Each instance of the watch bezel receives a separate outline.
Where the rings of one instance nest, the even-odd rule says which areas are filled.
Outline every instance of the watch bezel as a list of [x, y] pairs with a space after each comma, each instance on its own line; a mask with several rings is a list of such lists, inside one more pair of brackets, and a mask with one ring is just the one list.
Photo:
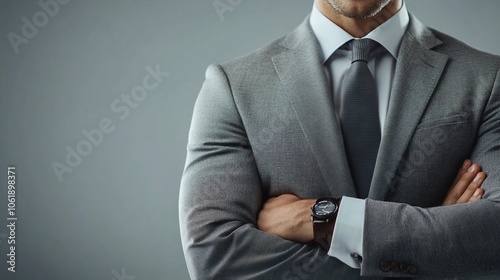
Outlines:
[[[326, 198], [321, 198], [317, 200], [315, 204], [311, 207], [311, 215], [313, 219], [313, 222], [322, 222], [326, 221], [331, 218], [334, 217], [337, 212], [339, 208], [339, 206], [338, 199], [325, 197]], [[322, 201], [327, 201], [332, 203], [335, 207], [333, 211], [329, 213], [324, 215], [320, 215], [316, 213], [316, 210], [315, 210], [319, 203], [324, 202]]]

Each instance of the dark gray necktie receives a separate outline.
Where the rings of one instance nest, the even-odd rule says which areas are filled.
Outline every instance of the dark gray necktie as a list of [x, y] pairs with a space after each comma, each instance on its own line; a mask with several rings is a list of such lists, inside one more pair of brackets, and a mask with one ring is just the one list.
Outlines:
[[368, 68], [367, 64], [368, 56], [378, 45], [375, 41], [368, 39], [357, 39], [349, 42], [352, 52], [352, 63], [350, 68], [347, 72], [342, 83], [341, 88], [342, 103], [340, 112], [343, 135], [347, 157], [351, 173], [356, 189], [359, 198], [365, 198], [368, 196], [381, 136], [378, 109], [378, 101], [377, 88], [372, 75]]

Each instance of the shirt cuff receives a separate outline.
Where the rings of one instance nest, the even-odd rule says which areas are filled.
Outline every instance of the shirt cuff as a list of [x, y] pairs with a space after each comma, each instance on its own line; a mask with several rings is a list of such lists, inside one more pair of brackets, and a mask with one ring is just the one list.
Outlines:
[[363, 254], [363, 250], [362, 245], [363, 241], [363, 237], [365, 210], [365, 200], [356, 198], [346, 197], [344, 196], [342, 199], [334, 228], [332, 240], [328, 255], [336, 258], [353, 268], [360, 269], [361, 265], [360, 261]]

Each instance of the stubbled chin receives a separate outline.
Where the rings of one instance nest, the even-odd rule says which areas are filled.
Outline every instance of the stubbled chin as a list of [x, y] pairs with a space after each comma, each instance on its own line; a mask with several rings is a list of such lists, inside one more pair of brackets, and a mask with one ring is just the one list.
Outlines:
[[344, 5], [345, 2], [342, 0], [328, 0], [328, 2], [336, 12], [343, 16], [351, 18], [360, 19], [364, 19], [372, 17], [378, 14], [390, 1], [386, 1], [382, 0], [373, 1], [370, 6], [366, 7], [367, 0], [358, 1], [354, 0], [348, 0], [352, 3], [349, 5]]

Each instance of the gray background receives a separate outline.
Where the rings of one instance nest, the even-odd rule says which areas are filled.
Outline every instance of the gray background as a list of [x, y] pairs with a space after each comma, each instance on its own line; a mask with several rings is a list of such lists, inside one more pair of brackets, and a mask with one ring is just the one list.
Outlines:
[[[221, 62], [249, 52], [293, 30], [311, 10], [313, 1], [295, 0], [212, 1], [114, 0], [71, 1], [59, 7], [59, 11], [15, 52], [7, 36], [11, 32], [22, 36], [23, 16], [32, 21], [33, 15], [42, 9], [37, 1], [0, 1], [0, 167], [0, 279], [133, 279], [188, 279], [179, 237], [177, 204], [179, 184], [185, 157], [185, 148], [193, 104], [204, 78], [204, 71], [210, 63]], [[500, 1], [442, 0], [407, 0], [407, 7], [425, 23], [457, 37], [476, 47], [500, 55], [498, 34]], [[51, 164], [56, 161], [64, 165], [67, 145], [73, 149], [86, 138], [81, 131], [96, 129], [103, 118], [109, 118], [115, 127], [70, 173], [63, 174], [63, 181], [59, 182]], [[7, 168], [15, 164], [17, 173], [17, 273], [6, 273]], [[171, 74], [122, 120], [109, 106], [123, 94], [129, 95], [148, 73], [146, 66], [157, 67]], [[213, 3], [234, 3], [232, 10], [218, 15]]]

